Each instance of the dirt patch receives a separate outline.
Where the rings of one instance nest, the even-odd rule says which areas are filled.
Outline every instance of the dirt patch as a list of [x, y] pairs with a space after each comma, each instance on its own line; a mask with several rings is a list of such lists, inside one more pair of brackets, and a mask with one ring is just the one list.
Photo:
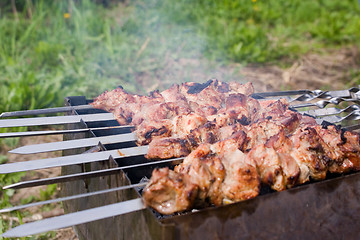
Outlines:
[[262, 66], [254, 65], [243, 66], [239, 64], [223, 65], [212, 63], [204, 59], [198, 59], [173, 58], [169, 56], [165, 58], [165, 63], [164, 67], [154, 72], [143, 72], [136, 75], [136, 81], [148, 91], [167, 88], [170, 84], [188, 81], [203, 82], [209, 79], [214, 78], [224, 81], [239, 81], [243, 82], [252, 81], [257, 92], [270, 91], [277, 91], [287, 89], [307, 89], [311, 90], [318, 89], [331, 89], [335, 90], [356, 85], [359, 80], [360, 58], [360, 53], [358, 47], [348, 47], [334, 50], [324, 50], [319, 53], [309, 53], [303, 56], [298, 60], [290, 64], [292, 66], [284, 69], [277, 66]]

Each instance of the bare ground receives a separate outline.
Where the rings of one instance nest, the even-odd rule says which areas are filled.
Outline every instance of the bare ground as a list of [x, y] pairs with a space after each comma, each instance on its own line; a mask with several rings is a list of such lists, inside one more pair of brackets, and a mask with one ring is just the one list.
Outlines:
[[[146, 90], [151, 91], [159, 88], [163, 88], [173, 83], [178, 83], [191, 80], [201, 82], [211, 78], [215, 78], [225, 81], [252, 81], [257, 92], [290, 89], [340, 89], [358, 84], [359, 79], [360, 59], [359, 49], [355, 47], [348, 47], [336, 50], [326, 51], [320, 54], [310, 53], [305, 55], [297, 61], [292, 63], [290, 67], [283, 69], [276, 66], [243, 66], [236, 64], [225, 66], [210, 64], [206, 60], [190, 59], [168, 59], [165, 68], [157, 71], [155, 75], [145, 72], [137, 75], [136, 79]], [[54, 204], [49, 211], [42, 211], [38, 206], [28, 210], [33, 214], [32, 217], [23, 219], [26, 222], [54, 216], [64, 214], [60, 204]], [[8, 149], [3, 148], [0, 153], [7, 155], [11, 162], [60, 156], [60, 152], [41, 154], [36, 154], [29, 156], [20, 156], [7, 153]], [[13, 205], [20, 205], [20, 200], [31, 196], [39, 196], [40, 189], [45, 190], [46, 187], [35, 187], [27, 189], [17, 190], [12, 199]], [[19, 146], [45, 142], [62, 141], [62, 136], [58, 135], [56, 136], [49, 136], [21, 138]], [[23, 180], [52, 177], [60, 174], [60, 168], [56, 168], [30, 172], [26, 175]], [[71, 228], [56, 231], [56, 237], [53, 239], [78, 239]], [[357, 72], [357, 79], [353, 76]], [[51, 197], [57, 197], [57, 193]]]
[[336, 50], [324, 50], [320, 53], [308, 53], [295, 62], [290, 63], [291, 67], [283, 68], [274, 65], [264, 66], [251, 65], [245, 66], [238, 64], [233, 64], [224, 66], [212, 63], [202, 59], [187, 59], [181, 58], [175, 59], [170, 57], [166, 59], [164, 68], [158, 70], [154, 73], [144, 72], [136, 75], [136, 79], [139, 84], [149, 91], [164, 88], [174, 83], [180, 83], [186, 81], [202, 82], [212, 78], [216, 78], [223, 81], [240, 81], [245, 82], [249, 81], [253, 82], [256, 92], [271, 91], [289, 89], [332, 89], [334, 90], [356, 85], [359, 80], [360, 55], [358, 47], [346, 47]]

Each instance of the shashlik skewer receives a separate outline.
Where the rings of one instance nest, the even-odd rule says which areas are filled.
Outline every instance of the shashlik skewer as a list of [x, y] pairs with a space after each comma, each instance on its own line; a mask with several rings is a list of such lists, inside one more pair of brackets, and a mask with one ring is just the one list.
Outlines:
[[[176, 139], [172, 138], [165, 139], [159, 138], [159, 140], [171, 143], [164, 148], [172, 147], [175, 144], [185, 145], [189, 142], [189, 146], [184, 147], [191, 149], [185, 153], [180, 151], [179, 155], [187, 155], [198, 145], [206, 141], [201, 132], [198, 134], [200, 141], [196, 141], [196, 133], [205, 122], [201, 118], [215, 122], [215, 128], [218, 130], [225, 125], [231, 124], [235, 125], [237, 121], [243, 125], [247, 125], [260, 120], [266, 116], [270, 119], [275, 118], [285, 113], [286, 107], [281, 101], [260, 103], [253, 99], [246, 97], [252, 92], [251, 88], [241, 88], [245, 86], [240, 85], [232, 86], [222, 83], [212, 81], [202, 85], [192, 84], [184, 84], [180, 86], [175, 86], [162, 93], [154, 92], [150, 97], [134, 95], [130, 95], [119, 89], [112, 93], [119, 93], [118, 98], [113, 98], [113, 94], [104, 98], [105, 94], [94, 100], [94, 105], [99, 104], [105, 106], [105, 110], [114, 111], [115, 115], [120, 123], [127, 123], [142, 124], [149, 119], [153, 121], [162, 123], [167, 121], [181, 118], [191, 115], [195, 116], [195, 119], [199, 119], [198, 123], [192, 119], [190, 122], [195, 123], [193, 126], [186, 124], [178, 129], [181, 124], [172, 124], [171, 134], [179, 135]], [[313, 167], [306, 164], [301, 165], [301, 161], [297, 161], [303, 170], [299, 178], [306, 182], [308, 176], [321, 179], [323, 175], [323, 168], [317, 166]], [[264, 134], [265, 139], [257, 139], [258, 130], [254, 127], [246, 133], [250, 139], [250, 144], [246, 144], [247, 149], [240, 149], [244, 151], [253, 149], [260, 141], [266, 141], [277, 134]], [[283, 124], [288, 125], [287, 130], [287, 134], [298, 127], [295, 113], [288, 119], [283, 119]], [[165, 137], [160, 129], [153, 128], [150, 132], [150, 139], [153, 140], [152, 133], [161, 133], [159, 137]], [[271, 130], [278, 134], [281, 134], [275, 130], [279, 127], [267, 127], [266, 131]], [[261, 110], [261, 105], [266, 106], [266, 115]], [[238, 86], [246, 95], [236, 92]], [[209, 141], [210, 144], [219, 140], [219, 139], [215, 138]], [[148, 136], [149, 130], [143, 136]], [[304, 174], [306, 169], [308, 169], [308, 174]], [[277, 107], [271, 109], [272, 105]], [[309, 136], [309, 134], [304, 134], [304, 136]], [[305, 140], [308, 144], [309, 139]], [[294, 159], [300, 159], [300, 156]], [[164, 128], [162, 124], [160, 128]], [[193, 142], [196, 146], [192, 146]], [[313, 156], [308, 154], [309, 157]]]
[[76, 212], [54, 217], [49, 218], [25, 224], [15, 227], [2, 234], [2, 237], [8, 238], [13, 237], [23, 237], [49, 231], [72, 226], [111, 217], [145, 209], [146, 207], [140, 198], [129, 200], [117, 203], [89, 209]]
[[19, 182], [9, 185], [3, 187], [3, 189], [17, 189], [21, 188], [38, 186], [71, 181], [79, 180], [89, 178], [104, 176], [115, 174], [122, 170], [126, 170], [134, 168], [150, 167], [155, 166], [168, 165], [172, 165], [179, 164], [185, 158], [178, 158], [174, 159], [169, 159], [157, 161], [148, 162], [139, 164], [135, 164], [126, 166], [118, 167], [107, 169], [99, 170], [88, 172], [84, 172], [54, 177], [43, 179], [38, 179]]
[[[307, 181], [306, 177], [311, 177], [315, 179], [322, 179], [327, 170], [334, 165], [334, 159], [327, 159], [322, 157], [328, 157], [324, 148], [328, 143], [315, 136], [315, 132], [320, 135], [319, 132], [325, 135], [329, 133], [320, 129], [312, 130], [301, 128], [301, 124], [287, 125], [291, 127], [283, 131], [275, 131], [275, 135], [272, 134], [266, 135], [265, 144], [255, 144], [251, 147], [246, 147], [245, 151], [249, 151], [249, 153], [242, 153], [238, 148], [244, 149], [246, 144], [239, 144], [243, 147], [236, 146], [232, 151], [220, 150], [216, 153], [216, 149], [222, 149], [219, 145], [223, 147], [230, 145], [220, 142], [210, 145], [210, 153], [204, 162], [197, 160], [188, 162], [188, 165], [183, 165], [174, 170], [178, 174], [183, 174], [185, 180], [186, 176], [190, 176], [192, 180], [190, 181], [186, 192], [193, 198], [195, 203], [193, 206], [202, 206], [206, 200], [208, 204], [226, 204], [230, 202], [249, 198], [258, 195], [259, 181], [269, 185], [276, 190], [281, 190], [299, 183], [299, 179]], [[341, 167], [346, 160], [346, 166], [340, 169], [335, 168], [334, 172], [341, 171], [348, 171], [347, 165], [351, 164], [352, 169], [358, 168], [356, 153], [357, 152], [358, 136], [346, 133], [348, 139], [346, 143], [338, 145], [344, 156], [336, 158]], [[305, 154], [308, 157], [316, 159], [320, 157], [324, 166], [317, 166], [316, 161], [305, 162], [303, 169], [308, 169], [308, 174], [304, 174], [303, 178], [300, 177], [299, 170], [298, 162], [291, 157], [297, 155]], [[298, 136], [287, 140], [292, 142], [287, 144], [280, 148], [279, 140], [285, 135], [284, 132], [291, 133], [296, 129]], [[295, 155], [288, 153], [284, 146], [291, 146], [296, 144], [298, 144]], [[204, 181], [201, 177], [203, 172], [208, 174], [209, 181]], [[223, 171], [220, 164], [224, 165], [227, 172], [222, 181]], [[248, 162], [236, 161], [239, 159], [244, 159], [244, 155]], [[191, 185], [198, 185], [194, 187], [196, 194], [191, 190]], [[210, 144], [200, 144], [199, 148], [205, 146]], [[255, 170], [251, 171], [250, 166], [255, 166]], [[242, 180], [248, 184], [240, 184]], [[213, 107], [206, 110], [214, 111]], [[246, 122], [245, 118], [245, 124], [251, 124], [251, 122]], [[285, 125], [288, 121], [283, 119]], [[336, 156], [342, 155], [337, 153]], [[344, 161], [340, 161], [343, 157]], [[189, 174], [190, 170], [193, 174]]]
[[10, 132], [0, 133], [0, 138], [19, 137], [35, 136], [48, 135], [67, 134], [77, 133], [93, 131], [106, 130], [114, 129], [113, 130], [124, 128], [124, 126], [112, 126], [111, 127], [107, 127], [87, 128], [74, 129], [56, 130], [44, 130], [36, 131], [16, 132]]
[[[256, 196], [259, 191], [260, 181], [277, 191], [281, 191], [292, 186], [305, 183], [311, 179], [316, 180], [325, 179], [327, 172], [336, 173], [341, 173], [353, 170], [360, 170], [360, 141], [359, 134], [346, 131], [342, 133], [334, 126], [330, 126], [326, 129], [305, 119], [290, 135], [286, 135], [284, 128], [265, 139], [259, 139], [245, 154], [240, 151], [235, 139], [231, 138], [212, 144], [202, 144], [186, 157], [183, 163], [176, 167], [174, 171], [167, 169], [154, 170], [153, 175], [144, 191], [143, 196], [146, 204], [161, 213], [166, 214], [183, 211], [198, 207], [203, 207], [209, 204], [216, 205], [222, 205], [235, 201], [239, 201]], [[237, 165], [244, 166], [245, 170], [237, 169]], [[240, 179], [246, 179], [250, 181], [245, 183]], [[232, 195], [227, 195], [230, 187]], [[259, 179], [258, 183], [254, 184], [255, 179]], [[227, 156], [237, 156], [231, 159]], [[267, 130], [273, 130], [272, 126]], [[253, 165], [255, 172], [251, 170]], [[230, 154], [226, 153], [231, 149]], [[232, 183], [227, 185], [227, 181]]]
[[107, 161], [111, 155], [115, 159], [120, 158], [145, 155], [148, 150], [148, 146], [140, 146], [138, 147], [124, 148], [120, 150], [111, 150], [92, 153], [81, 154], [50, 158], [43, 159], [33, 160], [22, 162], [18, 162], [2, 164], [0, 166], [0, 174], [33, 170], [40, 169], [55, 167], [73, 165], [82, 163], [86, 163], [102, 161]]
[[110, 189], [101, 190], [93, 192], [79, 194], [70, 196], [62, 197], [54, 199], [46, 200], [38, 202], [35, 202], [23, 205], [11, 207], [9, 208], [0, 209], [0, 213], [4, 213], [31, 207], [48, 204], [54, 203], [76, 199], [93, 196], [97, 195], [102, 194], [110, 193], [111, 192], [124, 190], [132, 188], [142, 187], [146, 185], [146, 182], [135, 184], [123, 186]]
[[[359, 92], [359, 88], [351, 88], [348, 90], [333, 91], [311, 90], [296, 90], [288, 91], [272, 92], [254, 93], [252, 96], [256, 98], [273, 97], [277, 97], [297, 95], [303, 95], [293, 99], [289, 99], [288, 98], [289, 102], [298, 101], [309, 101], [315, 98], [326, 98], [341, 97], [346, 98], [351, 97], [355, 92], [355, 96]], [[4, 112], [0, 114], [0, 118], [13, 117], [25, 116], [32, 115], [49, 114], [54, 113], [66, 112], [74, 110], [84, 110], [93, 109], [93, 105], [79, 105], [77, 106], [71, 106], [50, 108], [40, 109], [28, 110], [9, 112]]]

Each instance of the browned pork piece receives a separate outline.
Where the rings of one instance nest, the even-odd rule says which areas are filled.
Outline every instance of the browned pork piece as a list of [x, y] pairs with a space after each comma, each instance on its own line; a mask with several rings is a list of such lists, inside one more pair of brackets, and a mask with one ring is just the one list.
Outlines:
[[149, 148], [146, 157], [149, 159], [161, 159], [173, 157], [180, 157], [187, 156], [192, 150], [196, 149], [199, 145], [203, 143], [207, 143], [212, 144], [219, 141], [230, 137], [236, 139], [238, 144], [238, 148], [242, 150], [246, 144], [247, 139], [245, 132], [240, 129], [244, 129], [241, 124], [236, 124], [219, 128], [213, 122], [209, 122], [192, 130], [188, 135], [181, 137], [166, 137], [153, 139], [149, 144]]
[[343, 131], [338, 127], [331, 125], [327, 126], [326, 128], [318, 125], [319, 126], [315, 126], [315, 129], [324, 142], [328, 147], [326, 153], [329, 158], [333, 161], [329, 168], [329, 172], [336, 173], [341, 173], [348, 172], [352, 170], [360, 170], [360, 147], [359, 134], [354, 132], [347, 131]]
[[248, 157], [254, 160], [256, 164], [259, 175], [262, 183], [271, 186], [271, 188], [277, 191], [281, 191], [286, 189], [286, 185], [282, 169], [282, 159], [278, 155], [274, 148], [268, 148], [263, 144], [255, 146], [248, 154]]
[[201, 126], [206, 123], [206, 118], [203, 117], [195, 113], [189, 113], [191, 114], [181, 115], [177, 116], [172, 119], [150, 120], [146, 120], [136, 127], [135, 133], [137, 138], [137, 142], [141, 145], [148, 144], [154, 139], [168, 137], [172, 137], [183, 138], [193, 130]]
[[[218, 142], [215, 144], [202, 144], [187, 157], [185, 158], [183, 163], [176, 167], [174, 172], [168, 169], [154, 170], [153, 175], [143, 192], [143, 197], [146, 204], [161, 213], [166, 214], [188, 210], [195, 207], [202, 207], [210, 205], [221, 205], [248, 199], [252, 198], [258, 195], [260, 188], [260, 183], [256, 168], [255, 162], [251, 159], [247, 158], [245, 154], [238, 150], [238, 144], [235, 138]], [[158, 177], [160, 172], [162, 173], [162, 178]], [[184, 199], [185, 191], [188, 197]]]
[[[177, 116], [172, 120], [173, 128], [168, 120], [162, 121], [170, 124], [164, 126], [155, 121], [145, 122], [140, 125], [136, 131], [139, 144], [144, 144], [149, 143], [149, 150], [146, 158], [153, 159], [187, 156], [183, 154], [189, 153], [202, 143], [208, 143], [212, 144], [218, 141], [223, 140], [240, 131], [244, 133], [246, 141], [244, 140], [239, 148], [241, 150], [249, 150], [254, 146], [265, 143], [268, 139], [282, 131], [287, 134], [294, 130], [299, 124], [301, 118], [300, 114], [289, 111], [285, 111], [283, 115], [277, 119], [272, 119], [268, 120], [263, 118], [256, 123], [246, 126], [243, 125], [243, 118], [248, 119], [249, 115], [246, 102], [248, 98], [244, 95], [240, 94], [230, 94], [226, 100], [226, 106], [223, 110], [228, 112], [217, 115], [212, 121], [208, 121], [195, 113], [186, 115]], [[164, 151], [164, 148], [173, 149], [173, 156], [170, 151]], [[170, 130], [166, 131], [165, 129], [173, 129], [169, 136]], [[229, 118], [229, 114], [234, 117]], [[245, 132], [247, 132], [247, 139]]]
[[160, 93], [156, 91], [152, 92], [149, 96], [143, 96], [130, 94], [119, 88], [109, 92], [106, 92], [97, 97], [92, 104], [96, 108], [100, 108], [113, 113], [118, 122], [122, 125], [132, 124], [136, 126], [136, 133], [139, 145], [149, 144], [155, 138], [165, 137], [182, 138], [189, 134], [192, 130], [205, 123], [208, 116], [216, 114], [222, 108], [222, 114], [220, 117], [224, 122], [219, 119], [217, 124], [219, 127], [233, 124], [240, 118], [240, 121], [246, 122], [252, 116], [250, 112], [256, 112], [259, 107], [259, 103], [254, 99], [247, 96], [253, 92], [252, 84], [226, 83], [215, 80], [211, 80], [203, 84], [190, 82], [179, 85], [174, 85], [168, 89]]
[[198, 187], [196, 184], [192, 183], [188, 175], [180, 174], [166, 168], [160, 169], [155, 169], [152, 174], [152, 178], [143, 192], [143, 198], [146, 202], [147, 205], [152, 207], [162, 214], [171, 214], [177, 212], [181, 212], [186, 210], [190, 210], [193, 206], [196, 196], [197, 198]]
[[[317, 180], [324, 179], [328, 170], [335, 172], [339, 172], [351, 170], [358, 170], [360, 158], [358, 154], [360, 147], [358, 134], [349, 132], [340, 132], [334, 125], [323, 128], [318, 125], [313, 125], [312, 121], [305, 119], [296, 130], [289, 134], [283, 125], [276, 129], [275, 134], [266, 139], [262, 139], [245, 153], [240, 150], [246, 141], [246, 135], [244, 131], [238, 131], [229, 138], [212, 144], [205, 143], [201, 144], [185, 158], [183, 163], [176, 167], [174, 171], [167, 169], [154, 171], [155, 177], [153, 176], [144, 191], [144, 200], [147, 205], [164, 214], [168, 214], [211, 205], [217, 206], [248, 199], [258, 195], [260, 187], [260, 182], [269, 186], [276, 191], [280, 191], [308, 181], [312, 179]], [[270, 120], [265, 120], [269, 131], [275, 126], [270, 124]], [[158, 177], [159, 171], [164, 172], [162, 179]], [[185, 193], [181, 191], [185, 191], [190, 196], [184, 200]], [[175, 178], [178, 184], [173, 183]]]
[[128, 93], [121, 88], [118, 88], [111, 91], [107, 91], [94, 99], [92, 105], [97, 108], [112, 112], [121, 125], [131, 124], [138, 125], [144, 120], [149, 120], [170, 119], [178, 115], [188, 114], [194, 112], [203, 116], [214, 115], [222, 105], [226, 96], [233, 93], [249, 94], [253, 93], [253, 88], [251, 83], [244, 84], [234, 83], [229, 84], [215, 80], [210, 80], [206, 83], [202, 84], [190, 82], [179, 85], [174, 85], [168, 89], [160, 93], [157, 91], [151, 92], [149, 96], [142, 96]]

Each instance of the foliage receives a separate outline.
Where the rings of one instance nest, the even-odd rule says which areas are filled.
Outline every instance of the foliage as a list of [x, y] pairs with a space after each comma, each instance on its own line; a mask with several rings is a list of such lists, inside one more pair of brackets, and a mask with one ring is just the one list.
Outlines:
[[[10, 198], [14, 195], [15, 191], [14, 189], [2, 189], [2, 187], [20, 181], [22, 177], [27, 173], [24, 172], [18, 172], [20, 173], [2, 174], [0, 176], [0, 209], [4, 208], [11, 207]], [[19, 223], [22, 224], [23, 215], [29, 216], [29, 213], [27, 212], [21, 214], [17, 211], [10, 214], [6, 214], [7, 216], [12, 217], [16, 217], [20, 222], [10, 221], [4, 217], [4, 215], [0, 216], [0, 235], [10, 228], [11, 227], [16, 227]], [[26, 202], [22, 202], [22, 204], [25, 204], [35, 200], [41, 201], [49, 199], [55, 192], [56, 188], [56, 184], [50, 184], [45, 191], [41, 190], [39, 199], [32, 197]], [[55, 237], [54, 232], [50, 232], [30, 237], [22, 238], [21, 239], [33, 240], [48, 239]], [[8, 159], [4, 155], [0, 155], [0, 164], [6, 163]], [[4, 238], [0, 236], [0, 240]]]
[[205, 56], [216, 61], [226, 63], [233, 61], [243, 63], [258, 63], [279, 61], [283, 58], [293, 58], [304, 52], [325, 47], [334, 47], [344, 44], [356, 44], [359, 37], [360, 19], [358, 2], [347, 0], [322, 1], [302, 0], [287, 1], [283, 0], [266, 1], [260, 0], [218, 1], [163, 0], [135, 1], [127, 5], [121, 4], [105, 9], [89, 0], [75, 1], [48, 1], [38, 0], [33, 2], [31, 19], [24, 8], [18, 15], [17, 20], [9, 10], [2, 12], [0, 24], [0, 102], [0, 112], [24, 109], [42, 108], [61, 105], [64, 96], [81, 94], [92, 98], [107, 88], [123, 85], [130, 91], [146, 92], [141, 83], [136, 81], [136, 76], [146, 73], [158, 77], [156, 72], [167, 64], [167, 54], [174, 58], [197, 58]]

